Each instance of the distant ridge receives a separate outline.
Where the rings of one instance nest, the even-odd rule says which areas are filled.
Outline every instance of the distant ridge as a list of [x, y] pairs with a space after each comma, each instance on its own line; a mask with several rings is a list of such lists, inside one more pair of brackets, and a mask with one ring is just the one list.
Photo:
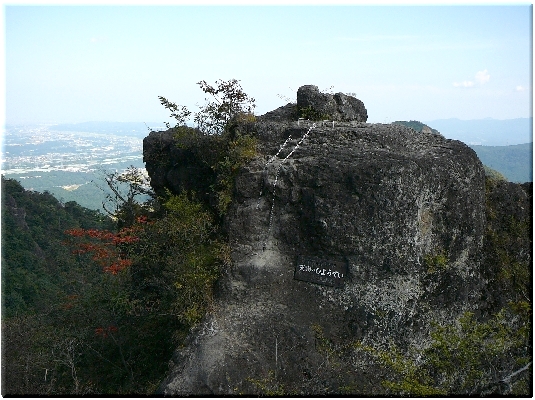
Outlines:
[[418, 132], [430, 132], [436, 134], [440, 134], [440, 132], [419, 121], [412, 120], [410, 121], [395, 121], [391, 123], [393, 124], [402, 125], [413, 129]]
[[454, 118], [425, 121], [423, 123], [438, 131], [444, 136], [449, 139], [454, 139], [462, 141], [469, 145], [498, 146], [504, 146], [528, 143], [533, 141], [532, 129], [533, 125], [533, 117], [528, 118], [521, 118], [501, 120], [491, 118], [472, 120], [462, 120]]
[[[492, 145], [475, 145], [467, 143], [476, 153], [478, 157], [485, 166], [500, 173], [509, 181], [518, 183], [533, 182], [533, 142], [519, 144], [498, 146]], [[410, 120], [412, 121], [395, 121], [394, 124], [406, 126], [419, 132], [442, 133], [419, 121]], [[470, 121], [462, 121], [458, 119], [454, 121], [465, 122], [473, 122], [474, 124], [479, 121], [499, 121], [490, 119]], [[508, 120], [504, 121], [516, 121], [521, 125], [526, 121]], [[449, 137], [443, 134], [447, 138], [460, 140], [466, 143], [466, 141], [461, 139]], [[510, 132], [510, 127], [502, 128]], [[530, 119], [518, 119], [521, 120], [532, 120]], [[451, 120], [441, 120], [444, 121], [453, 121]]]
[[518, 183], [533, 182], [533, 147], [532, 143], [526, 143], [517, 145], [503, 146], [487, 146], [471, 145], [470, 147], [475, 151], [482, 163], [489, 167], [498, 171], [504, 175], [507, 180]]

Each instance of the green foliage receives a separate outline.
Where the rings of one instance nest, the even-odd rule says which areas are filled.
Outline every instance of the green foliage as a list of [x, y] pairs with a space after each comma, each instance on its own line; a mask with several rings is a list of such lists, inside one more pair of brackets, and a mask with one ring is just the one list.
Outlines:
[[509, 363], [515, 369], [522, 366], [517, 361], [530, 354], [526, 351], [530, 340], [529, 321], [519, 317], [509, 309], [504, 309], [486, 322], [476, 322], [472, 313], [465, 313], [459, 320], [458, 326], [443, 326], [435, 325], [431, 335], [433, 341], [431, 347], [426, 350], [426, 355], [437, 376], [441, 386], [447, 388], [449, 393], [464, 393], [469, 394], [478, 393], [505, 377], [487, 373], [495, 365], [505, 365]]
[[449, 268], [449, 264], [448, 266], [449, 260], [443, 249], [439, 251], [431, 254], [427, 254], [424, 258], [425, 265], [427, 266], [427, 273], [433, 274], [431, 273], [441, 272]]
[[137, 217], [146, 213], [155, 205], [152, 200], [155, 196], [151, 188], [147, 177], [143, 173], [141, 169], [130, 166], [125, 172], [121, 173], [116, 172], [106, 174], [104, 178], [107, 186], [111, 193], [105, 193], [105, 200], [102, 204], [103, 208], [106, 213], [117, 221], [118, 228], [127, 227], [132, 225]]
[[253, 384], [255, 388], [259, 391], [259, 396], [265, 396], [272, 397], [276, 396], [278, 397], [286, 395], [284, 388], [280, 383], [276, 380], [274, 372], [270, 370], [265, 378], [258, 379], [252, 378], [247, 378], [247, 381]]
[[408, 127], [416, 131], [417, 132], [422, 132], [424, 128], [426, 128], [430, 129], [432, 133], [437, 134], [440, 132], [436, 130], [429, 127], [423, 123], [419, 121], [413, 120], [409, 120], [411, 121], [395, 121], [391, 123], [393, 124], [400, 125]]
[[[315, 339], [315, 346], [319, 354], [325, 357], [324, 364], [327, 368], [327, 375], [338, 384], [338, 390], [333, 393], [346, 395], [362, 393], [362, 383], [356, 380], [351, 367], [348, 368], [347, 360], [352, 358], [355, 345], [353, 341], [343, 341], [338, 338], [328, 338], [320, 324], [314, 324], [310, 327], [313, 330]], [[324, 388], [325, 394], [333, 391], [333, 386]]]
[[486, 165], [483, 165], [485, 173], [486, 178], [491, 180], [498, 181], [507, 181], [507, 178], [501, 173], [491, 168]]
[[57, 279], [67, 273], [76, 260], [62, 243], [65, 238], [64, 230], [78, 227], [104, 229], [113, 227], [112, 221], [96, 211], [85, 209], [72, 202], [61, 205], [51, 194], [26, 191], [17, 181], [2, 177], [2, 275], [3, 317], [9, 317], [31, 313], [47, 309], [61, 291], [68, 287], [68, 283]]
[[527, 143], [518, 145], [502, 146], [469, 145], [476, 153], [481, 162], [490, 168], [499, 172], [507, 180], [520, 183], [533, 181], [533, 143]]
[[319, 352], [325, 356], [328, 362], [332, 363], [333, 361], [336, 365], [340, 365], [336, 361], [339, 355], [339, 351], [336, 347], [325, 335], [322, 328], [319, 324], [312, 325], [312, 330], [314, 331], [316, 342], [316, 346]]
[[[196, 201], [193, 193], [183, 193], [177, 196], [169, 195], [163, 204], [163, 215], [145, 224], [143, 231], [139, 235], [139, 241], [127, 249], [127, 253], [133, 263], [130, 271], [132, 279], [132, 294], [127, 307], [131, 308], [130, 312], [141, 315], [157, 313], [169, 316], [180, 324], [180, 330], [186, 332], [202, 318], [211, 303], [213, 285], [219, 276], [220, 267], [226, 262], [225, 246], [217, 239], [217, 232], [210, 213], [206, 211], [201, 203]], [[155, 305], [149, 309], [144, 306], [147, 304]]]
[[210, 215], [199, 202], [189, 200], [186, 193], [176, 196], [172, 196], [164, 205], [168, 213], [161, 223], [167, 228], [167, 242], [163, 245], [173, 245], [174, 249], [180, 251], [170, 263], [174, 272], [173, 284], [176, 291], [173, 307], [173, 312], [182, 323], [192, 326], [199, 322], [206, 312], [211, 303], [213, 286], [219, 275], [219, 269], [223, 262], [220, 256], [224, 248], [218, 241], [214, 240], [215, 228]]
[[[215, 175], [211, 187], [216, 199], [216, 213], [223, 216], [232, 200], [235, 178], [240, 168], [256, 156], [257, 140], [254, 136], [254, 130], [253, 126], [256, 119], [253, 113], [255, 99], [246, 95], [236, 79], [227, 81], [217, 81], [216, 86], [212, 86], [203, 81], [197, 82], [203, 91], [212, 96], [212, 101], [206, 99], [207, 103], [195, 115], [196, 129], [184, 125], [185, 120], [190, 113], [184, 107], [180, 107], [160, 96], [161, 104], [172, 112], [171, 116], [177, 120], [177, 124], [174, 128], [174, 146], [192, 155], [196, 161], [213, 171]], [[240, 130], [246, 126], [246, 131]]]
[[[191, 114], [191, 112], [184, 106], [179, 106], [172, 102], [170, 102], [165, 98], [159, 95], [159, 99], [162, 105], [171, 112], [170, 118], [171, 117], [177, 121], [177, 125], [184, 125]], [[166, 123], [167, 128], [170, 128], [169, 124]]]
[[206, 135], [196, 129], [185, 127], [175, 127], [175, 144], [178, 148], [189, 152], [203, 165], [215, 173], [211, 189], [216, 199], [216, 213], [223, 216], [232, 200], [235, 178], [242, 167], [256, 156], [257, 140], [253, 133], [237, 132], [240, 123], [251, 124], [255, 121], [253, 114], [240, 114], [232, 120], [232, 125], [228, 126], [224, 134], [220, 135]]
[[129, 366], [133, 360], [121, 361], [120, 351], [124, 349], [125, 331], [117, 332], [115, 342], [109, 334], [107, 339], [95, 335], [95, 329], [117, 326], [120, 316], [114, 312], [109, 295], [120, 289], [119, 281], [103, 274], [93, 263], [74, 255], [64, 244], [67, 238], [65, 230], [74, 228], [112, 230], [114, 224], [110, 219], [95, 211], [85, 209], [72, 202], [62, 205], [49, 194], [25, 191], [16, 181], [2, 179], [2, 279], [3, 311], [2, 315], [4, 394], [18, 394], [33, 395], [84, 394], [110, 391], [119, 392], [117, 381], [131, 382]]
[[532, 284], [532, 264], [530, 253], [532, 246], [532, 227], [531, 212], [522, 210], [528, 205], [528, 201], [521, 203], [509, 203], [507, 207], [502, 206], [493, 200], [495, 191], [509, 184], [486, 178], [486, 207], [487, 225], [485, 235], [485, 273], [489, 275], [490, 284], [494, 291], [498, 291], [502, 293], [503, 302], [531, 300]]
[[212, 166], [217, 175], [217, 179], [215, 187], [218, 199], [218, 210], [221, 215], [225, 214], [232, 200], [235, 178], [242, 167], [256, 156], [257, 138], [247, 135], [243, 136], [239, 135], [229, 140], [226, 145], [216, 164]]
[[[200, 131], [207, 135], [222, 134], [231, 120], [239, 114], [252, 114], [255, 107], [255, 99], [250, 97], [245, 93], [236, 79], [232, 79], [228, 81], [218, 80], [215, 86], [211, 86], [204, 80], [197, 83], [203, 92], [211, 95], [211, 100], [205, 98], [206, 104], [200, 108], [198, 112], [194, 113], [194, 121]], [[171, 112], [170, 116], [177, 121], [177, 126], [183, 126], [191, 113], [187, 108], [168, 101], [165, 97], [159, 96], [160, 101], [163, 106]]]
[[194, 147], [202, 136], [202, 132], [197, 129], [189, 127], [185, 125], [178, 125], [173, 128], [173, 136], [175, 140], [175, 144], [178, 148], [182, 149], [186, 149]]
[[[75, 255], [66, 245], [68, 237], [63, 231], [77, 232], [89, 229], [94, 237], [121, 238], [112, 233], [115, 224], [100, 213], [84, 209], [73, 202], [62, 205], [50, 195], [25, 191], [17, 182], [2, 179], [2, 231], [3, 302], [4, 394], [69, 395], [98, 394], [151, 394], [166, 372], [173, 350], [182, 343], [191, 326], [199, 322], [211, 305], [213, 286], [222, 268], [229, 260], [228, 246], [220, 241], [211, 214], [196, 200], [193, 192], [168, 197], [148, 215], [136, 216], [128, 229], [132, 240], [118, 240], [116, 250], [131, 266], [112, 274], [104, 272], [99, 262], [98, 249], [107, 250], [88, 242], [96, 252]], [[140, 205], [140, 213], [149, 213], [149, 206]]]
[[331, 119], [331, 116], [325, 113], [321, 113], [316, 110], [311, 106], [302, 107], [298, 107], [296, 104], [296, 113], [298, 118], [304, 118], [304, 119], [316, 121], [327, 120]]
[[[423, 396], [438, 395], [477, 395], [494, 393], [501, 394], [509, 393], [517, 383], [510, 383], [508, 388], [502, 389], [500, 382], [508, 379], [502, 371], [513, 371], [525, 365], [530, 361], [531, 325], [531, 307], [526, 303], [521, 303], [503, 310], [485, 322], [475, 321], [473, 313], [464, 313], [454, 325], [433, 324], [430, 334], [430, 345], [425, 349], [411, 348], [405, 353], [392, 344], [388, 350], [383, 350], [357, 343], [356, 348], [374, 356], [391, 376], [383, 381], [383, 386], [388, 389], [390, 394]], [[520, 382], [528, 378], [524, 375]]]
[[215, 88], [203, 80], [198, 83], [202, 90], [212, 96], [212, 101], [206, 99], [207, 103], [195, 116], [195, 121], [200, 130], [208, 134], [219, 134], [223, 133], [228, 123], [238, 114], [252, 114], [255, 107], [255, 99], [248, 96], [242, 89], [238, 80], [232, 79], [228, 81], [217, 80]]
[[392, 374], [399, 377], [397, 380], [385, 380], [381, 383], [391, 394], [421, 396], [443, 396], [447, 392], [443, 389], [434, 387], [433, 382], [426, 368], [421, 365], [412, 358], [404, 356], [400, 350], [395, 345], [391, 344], [389, 350], [380, 350], [370, 346], [366, 346], [359, 342], [355, 344], [356, 351], [363, 351], [372, 355]]

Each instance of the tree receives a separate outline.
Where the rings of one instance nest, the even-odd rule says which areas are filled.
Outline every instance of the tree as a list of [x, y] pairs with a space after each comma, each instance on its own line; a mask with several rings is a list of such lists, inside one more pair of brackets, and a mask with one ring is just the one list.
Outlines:
[[[193, 193], [183, 193], [177, 196], [168, 194], [158, 215], [137, 217], [131, 226], [122, 228], [116, 233], [104, 230], [75, 228], [65, 232], [71, 236], [69, 243], [79, 257], [80, 264], [101, 273], [101, 282], [93, 285], [91, 290], [69, 302], [69, 311], [80, 328], [90, 322], [89, 329], [93, 337], [84, 337], [84, 352], [81, 366], [76, 368], [78, 381], [72, 379], [73, 384], [87, 382], [88, 377], [97, 377], [106, 372], [110, 377], [98, 387], [110, 393], [116, 393], [127, 389], [132, 392], [141, 393], [140, 389], [164, 374], [173, 349], [180, 345], [192, 326], [199, 322], [211, 304], [213, 286], [228, 255], [225, 246], [217, 240], [217, 232], [210, 213], [196, 200]], [[97, 361], [104, 360], [104, 366], [96, 370], [88, 360]], [[80, 317], [86, 315], [87, 322], [82, 321]]]
[[[194, 121], [197, 125], [198, 129], [204, 133], [210, 135], [222, 133], [230, 120], [239, 114], [252, 114], [255, 107], [255, 99], [247, 95], [241, 87], [238, 80], [232, 79], [227, 81], [217, 80], [214, 86], [209, 85], [205, 80], [197, 82], [203, 92], [210, 95], [211, 99], [205, 98], [206, 104], [200, 108], [200, 110], [194, 114]], [[180, 106], [167, 100], [166, 98], [159, 96], [160, 101], [163, 106], [171, 112], [170, 116], [177, 120], [177, 126], [184, 125], [192, 113], [184, 106]], [[171, 127], [167, 124], [167, 128]]]
[[110, 193], [103, 190], [106, 194], [102, 205], [107, 214], [117, 220], [118, 228], [128, 227], [133, 225], [137, 217], [147, 214], [149, 210], [155, 208], [156, 197], [150, 185], [149, 179], [142, 170], [131, 165], [127, 170], [121, 173], [117, 172], [107, 173], [104, 178], [106, 184], [111, 191]]
[[[91, 213], [73, 202], [60, 204], [49, 194], [28, 193], [16, 182], [2, 179], [3, 220], [4, 224], [2, 262], [6, 293], [4, 305], [6, 312], [2, 321], [5, 347], [3, 369], [6, 378], [4, 394], [66, 395], [71, 394], [150, 394], [166, 372], [173, 350], [182, 343], [191, 328], [201, 320], [211, 305], [214, 284], [231, 258], [215, 213], [192, 192], [155, 196], [142, 170], [131, 167], [124, 172], [106, 173], [103, 208], [113, 220], [97, 212]], [[217, 207], [222, 210], [229, 203], [232, 192], [232, 179], [242, 164], [254, 156], [256, 143], [249, 131], [236, 131], [230, 122], [254, 122], [252, 112], [255, 100], [244, 94], [236, 79], [211, 86], [204, 81], [198, 83], [211, 100], [195, 114], [196, 129], [181, 126], [191, 114], [187, 109], [159, 98], [178, 123], [173, 133], [176, 147], [196, 149], [216, 178], [211, 189], [218, 197]]]

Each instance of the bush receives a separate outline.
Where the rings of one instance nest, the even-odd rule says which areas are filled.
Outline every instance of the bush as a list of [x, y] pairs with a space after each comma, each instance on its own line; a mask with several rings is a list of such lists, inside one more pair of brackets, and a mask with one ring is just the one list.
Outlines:
[[[203, 81], [197, 83], [204, 92], [212, 96], [212, 101], [206, 99], [206, 103], [194, 116], [194, 120], [197, 125], [194, 129], [183, 124], [191, 113], [187, 108], [175, 104], [160, 96], [160, 100], [163, 106], [171, 111], [171, 117], [176, 118], [177, 124], [173, 129], [174, 133], [175, 146], [190, 153], [205, 166], [216, 174], [211, 189], [216, 200], [216, 214], [223, 216], [232, 200], [234, 179], [241, 167], [255, 157], [257, 142], [253, 126], [256, 119], [253, 113], [255, 100], [247, 95], [242, 89], [238, 80], [233, 79], [228, 81], [217, 80], [215, 88]], [[241, 131], [244, 126], [246, 131]]]
[[373, 355], [386, 370], [389, 377], [382, 382], [389, 394], [425, 396], [432, 395], [463, 395], [518, 394], [527, 395], [529, 391], [530, 373], [524, 373], [531, 365], [531, 305], [525, 302], [521, 304], [512, 304], [488, 320], [483, 322], [475, 320], [473, 312], [464, 313], [454, 325], [441, 325], [434, 323], [430, 333], [430, 346], [425, 349], [413, 348], [404, 353], [393, 344], [387, 351], [357, 343], [356, 349]]

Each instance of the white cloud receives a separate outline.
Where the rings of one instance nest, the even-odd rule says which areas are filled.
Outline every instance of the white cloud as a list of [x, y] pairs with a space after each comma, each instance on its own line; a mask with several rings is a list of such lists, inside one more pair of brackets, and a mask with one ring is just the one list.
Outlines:
[[516, 90], [517, 92], [521, 92], [525, 91], [525, 88], [522, 86], [518, 85], [517, 87], [516, 85]]
[[474, 86], [474, 82], [470, 81], [465, 81], [461, 82], [454, 82], [453, 85], [455, 87], [472, 87]]
[[476, 81], [481, 85], [488, 82], [490, 79], [490, 75], [489, 75], [487, 70], [486, 69], [482, 71], [478, 71], [475, 76]]
[[[475, 75], [475, 81], [481, 85], [485, 84], [486, 83], [490, 80], [490, 75], [489, 75], [487, 70], [486, 69], [482, 71], [478, 71]], [[474, 81], [463, 81], [461, 82], [454, 82], [453, 85], [455, 87], [472, 87], [475, 85]]]

